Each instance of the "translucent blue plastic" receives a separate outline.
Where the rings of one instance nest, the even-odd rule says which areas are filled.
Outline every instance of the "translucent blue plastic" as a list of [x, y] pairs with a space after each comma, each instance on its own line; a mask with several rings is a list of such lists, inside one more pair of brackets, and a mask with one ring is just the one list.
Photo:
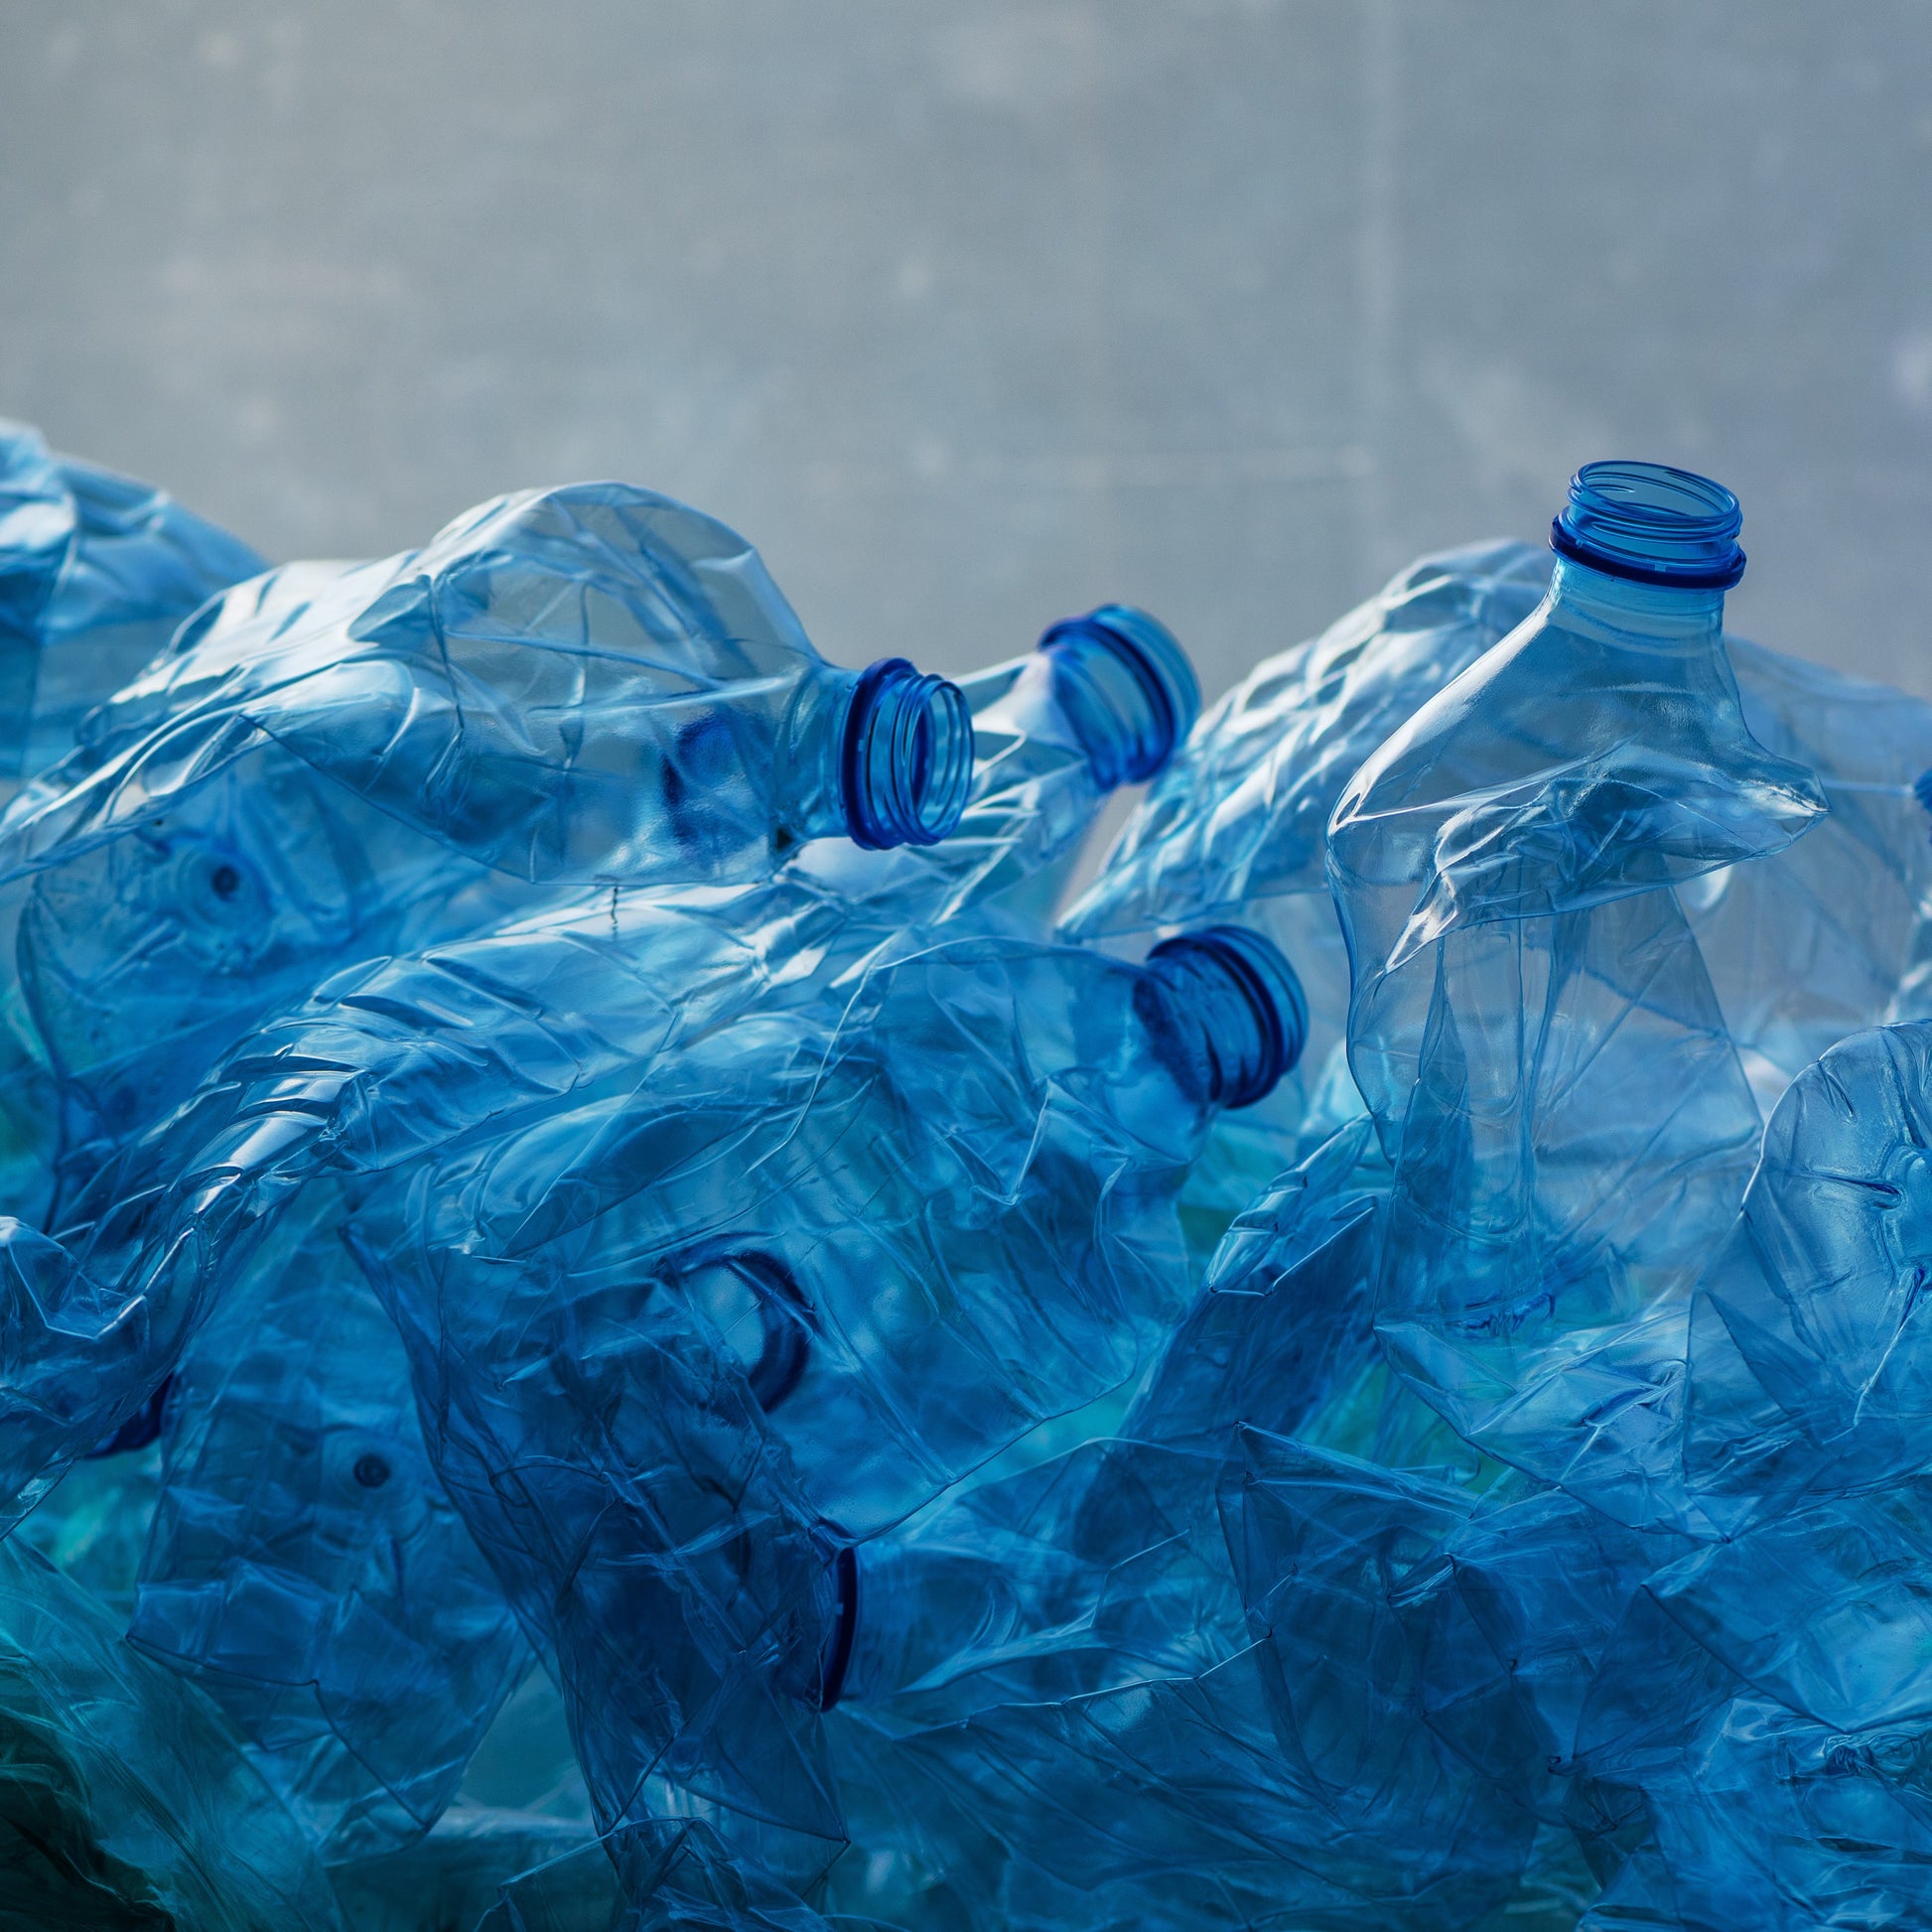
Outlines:
[[[1096, 1928], [1133, 1920], [1179, 1928], [1263, 1923], [1467, 1925], [1511, 1898], [1537, 1831], [1536, 1818], [1433, 1729], [1420, 1706], [1408, 1601], [1442, 1538], [1467, 1520], [1465, 1493], [1246, 1431], [1237, 1457], [1196, 1485], [1207, 1516], [1164, 1505], [1138, 1514], [1139, 1554], [1127, 1539], [1098, 1592], [1064, 1588], [1066, 1565], [1035, 1563], [984, 1594], [960, 1552], [950, 1554], [954, 1628], [982, 1604], [981, 1626], [952, 1669], [931, 1667], [889, 1705], [844, 1704], [827, 1724], [852, 1823], [853, 1855], [829, 1880], [835, 1908], [904, 1923], [999, 1923], [1031, 1928]], [[1166, 1651], [1149, 1642], [1165, 1613], [1193, 1605], [1166, 1588], [1187, 1555], [1206, 1570], [1216, 1515], [1235, 1619], [1233, 1654], [1191, 1671], [1176, 1650], [1185, 1630], [1168, 1624]], [[1486, 1735], [1512, 1724], [1513, 1688], [1502, 1678], [1465, 1700], [1457, 1716]], [[978, 1549], [993, 1572], [1029, 1551], [1019, 1539], [985, 1537]], [[1006, 1608], [1013, 1596], [1060, 1615], [1026, 1629]], [[1117, 1491], [1116, 1530], [1135, 1528], [1132, 1487]], [[938, 1723], [918, 1719], [934, 1700], [966, 1707]]]
[[13, 1925], [76, 1932], [155, 1932], [161, 1927], [210, 1927], [226, 1932], [343, 1932], [335, 1901], [314, 1850], [244, 1760], [213, 1712], [193, 1690], [122, 1643], [116, 1624], [87, 1593], [15, 1540], [0, 1549], [0, 1918]]
[[763, 877], [804, 838], [837, 832], [877, 845], [937, 840], [957, 821], [972, 773], [967, 712], [956, 688], [894, 659], [860, 676], [823, 664], [744, 540], [707, 518], [645, 491], [600, 483], [500, 499], [459, 520], [424, 550], [374, 565], [289, 565], [210, 603], [150, 670], [90, 717], [77, 752], [23, 792], [0, 822], [0, 873], [17, 876], [15, 958], [37, 1059], [54, 1073], [53, 1122], [28, 1109], [12, 1201], [37, 1218], [63, 1214], [73, 1185], [131, 1134], [185, 1097], [227, 1044], [345, 964], [495, 924], [538, 886]]
[[[1430, 560], [1203, 719], [1185, 655], [1146, 613], [1105, 605], [954, 688], [894, 664], [829, 671], [729, 532], [615, 485], [505, 501], [406, 565], [277, 572], [221, 599], [11, 807], [17, 1074], [10, 1173], [42, 1166], [45, 1207], [0, 1225], [0, 1475], [19, 1526], [0, 1588], [39, 1619], [0, 1679], [0, 1910], [31, 1923], [540, 1927], [1239, 1929], [1893, 1926], [1932, 1915], [1923, 1734], [1932, 1715], [1932, 1366], [1921, 1333], [1932, 1255], [1932, 995], [1927, 994], [1932, 709], [1724, 638], [1723, 589], [1743, 566], [1735, 500], [1688, 474], [1623, 463], [1580, 472], [1546, 557], [1509, 544]], [[1113, 787], [1152, 779], [1151, 796], [1065, 929], [1146, 955], [1135, 961], [1047, 938], [1066, 869]], [[1316, 1087], [1295, 1069], [1346, 1029]]]
[[1198, 687], [1186, 655], [1173, 635], [1146, 612], [1114, 604], [1048, 627], [1033, 652], [958, 680], [972, 719], [974, 762], [967, 803], [956, 827], [941, 845], [879, 856], [842, 841], [818, 841], [783, 867], [779, 883], [829, 896], [841, 919], [891, 931], [958, 916], [966, 908], [1037, 931], [1049, 918], [1067, 871], [1107, 796], [1124, 783], [1139, 782], [1166, 768], [1199, 715]]
[[1334, 805], [1357, 766], [1409, 716], [1531, 613], [1548, 591], [1549, 553], [1516, 543], [1475, 546], [1422, 559], [1315, 638], [1265, 660], [1204, 715], [1173, 762], [1154, 783], [1089, 888], [1062, 920], [1067, 936], [1086, 939], [1217, 918], [1253, 918], [1268, 900], [1295, 896], [1327, 897], [1324, 836]]
[[[155, 1158], [183, 1181], [66, 1263], [70, 1291], [100, 1307], [107, 1288], [207, 1299], [284, 1193], [316, 1168], [405, 1172], [406, 1189], [350, 1230], [405, 1335], [439, 1472], [526, 1622], [559, 1656], [586, 1774], [610, 1821], [626, 1815], [648, 1770], [733, 1811], [834, 1851], [837, 1808], [817, 1759], [818, 1706], [835, 1698], [855, 1602], [850, 1538], [900, 1516], [1036, 1422], [1123, 1382], [1171, 1313], [1180, 1282], [1173, 1193], [1217, 1105], [1249, 1094], [1293, 1042], [1292, 975], [1259, 939], [1222, 932], [1136, 969], [1087, 954], [991, 939], [939, 944], [865, 979], [858, 1001], [704, 1030], [701, 1002], [672, 1006], [622, 945], [581, 933], [488, 940], [374, 972], [253, 1042]], [[603, 1632], [652, 1629], [649, 1663], [611, 1674]], [[107, 1369], [136, 1324], [123, 1318], [102, 1354]], [[199, 1281], [168, 1279], [194, 1255]]]
[[1348, 1030], [1351, 1068], [1397, 1171], [1377, 1317], [1392, 1362], [1461, 1435], [1486, 1451], [1556, 1481], [1590, 1448], [1592, 1422], [1654, 1391], [1589, 1350], [1688, 1288], [1734, 1213], [1757, 1147], [1757, 1110], [1673, 886], [1784, 850], [1826, 807], [1811, 771], [1765, 751], [1747, 731], [1721, 635], [1722, 592], [1633, 581], [1565, 559], [1539, 612], [1422, 709], [1365, 762], [1335, 808], [1327, 862], [1355, 973]]
[[50, 452], [38, 432], [0, 420], [0, 784], [33, 776], [70, 751], [80, 717], [130, 680], [166, 645], [177, 626], [211, 596], [267, 568], [245, 544], [192, 514], [155, 487]]
[[[1554, 560], [1550, 550], [1502, 542], [1423, 559], [1316, 639], [1264, 662], [1203, 720], [1173, 766], [1155, 783], [1088, 892], [1066, 914], [1064, 930], [1083, 940], [1222, 916], [1261, 927], [1295, 956], [1311, 1001], [1310, 1116], [1304, 1147], [1313, 1145], [1359, 1102], [1335, 1044], [1344, 1027], [1348, 962], [1330, 910], [1324, 874], [1327, 821], [1347, 779], [1397, 726], [1529, 615], [1548, 589]], [[1932, 761], [1932, 705], [1734, 638], [1726, 639], [1748, 730], [1763, 747], [1815, 771], [1831, 809], [1806, 837], [1767, 859], [1700, 874], [1678, 892], [1760, 1109], [1767, 1112], [1791, 1077], [1834, 1042], [1862, 1027], [1932, 1014], [1926, 910], [1932, 906], [1932, 827], [1910, 787]], [[1194, 1195], [1225, 1185], [1227, 1214], [1289, 1157], [1303, 1121], [1267, 1110], [1278, 1131], [1266, 1149], [1228, 1149], [1216, 1174], [1196, 1177]], [[1220, 1140], [1252, 1139], [1256, 1122]]]
[[171, 1382], [163, 1479], [128, 1634], [138, 1646], [194, 1678], [221, 1708], [265, 1777], [332, 1863], [411, 1842], [447, 1808], [478, 1744], [529, 1663], [529, 1651], [497, 1586], [431, 1471], [402, 1350], [390, 1321], [344, 1252], [340, 1230], [352, 1208], [338, 1187], [319, 1182], [286, 1214]]
[[[306, 1191], [169, 1387], [174, 1420], [161, 1510], [148, 1543], [134, 1635], [181, 1668], [194, 1668], [332, 1856], [370, 1856], [436, 1817], [525, 1657], [507, 1607], [426, 1466], [403, 1358], [336, 1233], [354, 1205], [329, 1185]], [[819, 845], [794, 877], [767, 888], [625, 898], [544, 916], [530, 947], [612, 939], [683, 982], [716, 1022], [731, 1003], [792, 1004], [878, 947], [883, 917], [1001, 905], [1079, 839], [1106, 792], [1094, 770], [1118, 768], [1117, 745], [1146, 729], [1140, 685], [1101, 687], [1063, 660], [1063, 624], [1031, 656], [967, 681], [979, 756], [959, 853], [950, 845], [897, 855]], [[1157, 641], [1184, 677], [1184, 657], [1148, 617], [1116, 608], [1096, 615]], [[787, 1329], [766, 1378], [796, 1371], [798, 1329]], [[1067, 722], [1066, 694], [1085, 701], [1085, 750]], [[767, 947], [770, 971], [754, 970], [754, 952]]]

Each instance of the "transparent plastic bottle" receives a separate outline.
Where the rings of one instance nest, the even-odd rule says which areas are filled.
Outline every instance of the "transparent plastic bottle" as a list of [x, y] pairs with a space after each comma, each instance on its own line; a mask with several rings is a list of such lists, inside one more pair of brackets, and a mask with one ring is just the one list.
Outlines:
[[70, 752], [81, 716], [135, 676], [169, 641], [176, 628], [210, 597], [268, 568], [247, 545], [182, 507], [161, 489], [49, 451], [38, 431], [0, 420], [0, 798]]
[[[161, 1508], [147, 1543], [133, 1633], [141, 1643], [201, 1677], [334, 1859], [406, 1840], [442, 1808], [525, 1657], [511, 1614], [429, 1471], [401, 1350], [334, 1230], [353, 1218], [353, 1205], [326, 1181], [311, 1184], [194, 1346], [174, 1387]], [[942, 845], [881, 852], [830, 839], [804, 848], [768, 885], [690, 892], [641, 890], [551, 912], [521, 926], [527, 948], [604, 945], [683, 988], [695, 1024], [716, 1024], [733, 998], [768, 1011], [860, 970], [894, 919], [1020, 919], [1014, 901], [1078, 844], [1109, 788], [1162, 763], [1192, 718], [1192, 674], [1177, 644], [1152, 618], [1117, 605], [1050, 627], [1033, 653], [960, 682], [975, 722], [975, 773], [959, 831]], [[385, 1472], [377, 1484], [355, 1475], [370, 1456]], [[304, 1697], [316, 1706], [306, 1726], [294, 1715]], [[326, 1607], [354, 1602], [353, 1619]]]
[[78, 751], [20, 797], [0, 824], [0, 871], [19, 880], [9, 904], [24, 1009], [59, 1092], [62, 1186], [37, 1212], [60, 1215], [74, 1186], [115, 1147], [188, 1095], [223, 1047], [346, 964], [489, 926], [566, 886], [763, 878], [803, 839], [831, 832], [877, 848], [941, 839], [962, 810], [972, 767], [968, 718], [957, 688], [893, 659], [856, 674], [822, 662], [749, 545], [722, 525], [645, 490], [591, 483], [500, 499], [457, 521], [424, 550], [374, 565], [287, 565], [210, 603], [159, 662], [90, 718]]
[[[834, 1855], [841, 1829], [818, 1738], [819, 1711], [837, 1701], [862, 1586], [862, 1543], [1029, 1430], [1126, 1380], [1172, 1313], [1180, 1266], [1173, 1192], [1216, 1109], [1257, 1099], [1292, 1060], [1302, 1021], [1293, 976], [1265, 941], [1225, 928], [1173, 940], [1143, 968], [1004, 937], [941, 941], [868, 977], [856, 999], [811, 1014], [751, 1015], [552, 1106], [413, 1172], [401, 1196], [358, 1221], [355, 1239], [409, 1345], [440, 1471], [527, 1623], [555, 1646], [585, 1771], [607, 1826], [626, 1817], [646, 1766], [739, 1822], [765, 1820], [784, 1870]], [[650, 1669], [612, 1676], [602, 1633], [621, 1624], [656, 1633]], [[513, 1497], [489, 1473], [506, 1461], [528, 1473]]]
[[[379, 968], [261, 1035], [168, 1131], [179, 1141], [76, 1251], [0, 1229], [50, 1305], [135, 1303], [172, 1318], [209, 1300], [320, 1161], [350, 1174], [399, 1173], [400, 1194], [356, 1215], [352, 1238], [405, 1335], [437, 1470], [524, 1620], [559, 1656], [584, 1768], [608, 1822], [651, 1798], [636, 1783], [646, 1765], [740, 1820], [765, 1816], [786, 1846], [834, 1844], [838, 1821], [814, 1738], [855, 1607], [853, 1538], [895, 1518], [1039, 1420], [1125, 1378], [1170, 1314], [1178, 1277], [1173, 1190], [1217, 1109], [1257, 1098], [1292, 1060], [1303, 1021], [1294, 976], [1264, 940], [1216, 928], [1170, 943], [1147, 967], [992, 936], [927, 947], [822, 1012], [756, 1013], [666, 1045], [675, 998], [620, 951], [483, 940], [437, 955], [429, 979]], [[116, 1417], [104, 1393], [161, 1334], [124, 1321], [61, 1364], [65, 1436], [98, 1436]], [[655, 1633], [649, 1671], [607, 1674], [612, 1618]], [[525, 1357], [507, 1384], [487, 1365], [506, 1348]], [[56, 1453], [47, 1421], [15, 1436]], [[513, 1464], [527, 1477], [511, 1496], [491, 1472]]]
[[1766, 752], [1747, 731], [1722, 638], [1723, 591], [1743, 569], [1736, 501], [1717, 483], [1652, 465], [1599, 464], [1580, 472], [1552, 538], [1561, 560], [1540, 610], [1402, 726], [1350, 781], [1330, 826], [1327, 864], [1353, 966], [1349, 1059], [1396, 1172], [1378, 1295], [1378, 1331], [1394, 1365], [1462, 1437], [1497, 1458], [1603, 1498], [1620, 1485], [1639, 1500], [1657, 1472], [1628, 1432], [1653, 1420], [1665, 1365], [1641, 1342], [1640, 1321], [1669, 1322], [1736, 1208], [1756, 1151], [1758, 1112], [1673, 887], [1783, 850], [1825, 810], [1811, 771]]
[[965, 811], [944, 844], [879, 858], [832, 841], [813, 846], [790, 862], [787, 877], [823, 883], [848, 903], [899, 928], [951, 918], [967, 907], [1038, 931], [1047, 924], [1071, 864], [1106, 798], [1123, 785], [1143, 783], [1169, 768], [1199, 717], [1199, 684], [1181, 644], [1156, 618], [1131, 606], [1107, 605], [1049, 626], [1032, 652], [957, 681], [973, 720], [974, 771]]

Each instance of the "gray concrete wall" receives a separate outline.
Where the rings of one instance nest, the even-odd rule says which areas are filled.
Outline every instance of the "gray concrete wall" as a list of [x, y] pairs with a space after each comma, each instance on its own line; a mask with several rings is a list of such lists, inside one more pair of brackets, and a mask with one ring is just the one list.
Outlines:
[[1188, 639], [1210, 688], [1328, 620], [1421, 548], [1501, 531], [1539, 535], [1579, 461], [1643, 454], [1708, 470], [1739, 491], [1753, 565], [1734, 615], [1762, 639], [1932, 694], [1921, 580], [1932, 483], [1932, 6], [1920, 0], [0, 0], [0, 411], [40, 422], [61, 446], [161, 481], [277, 556], [400, 549], [499, 487], [614, 474], [690, 497], [757, 540], [827, 653], [852, 662], [893, 651], [959, 668], [1023, 648], [1044, 620], [1107, 596], [1146, 601]]

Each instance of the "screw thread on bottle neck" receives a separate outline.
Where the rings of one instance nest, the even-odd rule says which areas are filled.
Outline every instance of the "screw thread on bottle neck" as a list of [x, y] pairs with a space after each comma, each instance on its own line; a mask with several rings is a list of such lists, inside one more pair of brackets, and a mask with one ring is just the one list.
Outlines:
[[1036, 647], [1053, 661], [1055, 695], [1087, 759], [1095, 784], [1101, 791], [1148, 780], [1165, 767], [1192, 728], [1200, 709], [1199, 685], [1185, 653], [1172, 632], [1146, 612], [1125, 605], [1107, 605], [1050, 626]]
[[973, 740], [970, 712], [963, 694], [947, 679], [919, 673], [907, 660], [882, 659], [860, 674], [849, 700], [841, 743], [839, 794], [848, 831], [855, 844], [870, 849], [936, 844], [953, 831], [964, 809], [972, 775]]
[[1308, 1035], [1308, 1008], [1299, 978], [1283, 954], [1264, 935], [1239, 925], [1216, 925], [1177, 935], [1153, 949], [1146, 968], [1173, 993], [1176, 1010], [1198, 1029], [1205, 1060], [1207, 1099], [1221, 1106], [1235, 1109], [1259, 1102], [1298, 1063]]

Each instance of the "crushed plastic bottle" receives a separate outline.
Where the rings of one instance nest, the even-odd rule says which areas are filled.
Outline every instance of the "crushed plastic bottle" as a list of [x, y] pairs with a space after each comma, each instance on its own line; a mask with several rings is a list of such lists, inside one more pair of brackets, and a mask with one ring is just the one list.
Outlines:
[[[1735, 499], [1708, 481], [1653, 466], [1613, 464], [1583, 470], [1553, 539], [1564, 554], [1539, 612], [1424, 707], [1363, 764], [1335, 810], [1327, 862], [1355, 972], [1349, 1024], [1350, 1065], [1397, 1171], [1378, 1295], [1378, 1329], [1395, 1367], [1468, 1443], [1549, 1481], [1573, 1480], [1608, 1419], [1657, 1393], [1588, 1343], [1624, 1334], [1640, 1315], [1684, 1297], [1735, 1211], [1757, 1150], [1758, 1112], [1672, 886], [1783, 850], [1826, 809], [1811, 772], [1764, 750], [1747, 732], [1722, 640], [1723, 591], [1742, 570]], [[1641, 1480], [1621, 1466], [1602, 1482]]]
[[16, 877], [20, 993], [63, 1111], [36, 1151], [44, 1168], [59, 1159], [61, 1187], [29, 1210], [45, 1221], [121, 1142], [185, 1098], [233, 1039], [348, 963], [489, 926], [559, 886], [763, 877], [803, 838], [836, 832], [875, 847], [939, 840], [957, 821], [971, 772], [965, 707], [955, 687], [894, 658], [855, 674], [822, 662], [749, 546], [722, 525], [647, 491], [600, 483], [502, 498], [456, 521], [424, 550], [368, 566], [288, 565], [209, 604], [152, 669], [90, 717], [80, 748], [0, 818], [0, 876]]
[[[1928, 825], [1911, 780], [1932, 759], [1932, 711], [1723, 638], [1723, 590], [1742, 566], [1735, 502], [1706, 479], [1625, 463], [1583, 471], [1544, 559], [1510, 544], [1431, 560], [1201, 721], [1185, 657], [1146, 614], [1106, 605], [963, 685], [823, 666], [740, 540], [676, 506], [608, 484], [501, 501], [388, 566], [292, 567], [222, 596], [3, 815], [20, 1055], [0, 1241], [0, 1471], [14, 1520], [74, 1471], [0, 1555], [0, 1818], [19, 1842], [12, 1911], [37, 1923], [607, 1925], [1118, 1932], [1119, 1926], [1708, 1927], [1913, 1923], [1926, 1915], [1926, 1266]], [[1066, 929], [1111, 945], [1184, 926], [1138, 963], [1046, 937], [1067, 865], [1111, 787], [1154, 777], [1150, 799]], [[1346, 1020], [1314, 1091], [1290, 1069]], [[1286, 960], [1316, 956], [1313, 1009]]]
[[1067, 871], [1107, 797], [1123, 785], [1145, 782], [1168, 769], [1199, 716], [1199, 689], [1190, 661], [1174, 636], [1151, 615], [1130, 606], [1108, 605], [1049, 626], [1031, 653], [957, 681], [972, 718], [974, 770], [965, 811], [944, 844], [878, 855], [839, 841], [813, 845], [786, 866], [788, 876], [817, 882], [896, 928], [953, 918], [968, 907], [1036, 930], [1047, 924]]
[[[438, 1817], [526, 1659], [509, 1609], [429, 1471], [401, 1349], [337, 1235], [353, 1206], [321, 1181], [311, 1184], [191, 1353], [175, 1385], [163, 1506], [147, 1545], [134, 1637], [181, 1668], [194, 1668], [332, 1858], [372, 1856]], [[542, 915], [548, 936], [621, 931], [626, 948], [767, 1008], [857, 968], [888, 918], [996, 913], [1078, 843], [1110, 788], [1158, 768], [1192, 720], [1193, 678], [1179, 647], [1152, 618], [1121, 606], [1051, 627], [1034, 653], [961, 682], [975, 722], [975, 772], [958, 834], [943, 844], [887, 854], [829, 841], [805, 848], [771, 885], [692, 894], [673, 891]], [[711, 934], [724, 966], [701, 969], [693, 948]], [[770, 947], [772, 974], [752, 971], [748, 946]]]
[[0, 420], [0, 797], [70, 752], [81, 717], [134, 678], [207, 599], [268, 568], [245, 544], [188, 511], [160, 489], [51, 452], [37, 431]]
[[[1218, 928], [1167, 946], [1146, 969], [1008, 939], [932, 947], [870, 979], [867, 1010], [744, 1019], [670, 1052], [659, 1045], [671, 1008], [621, 950], [484, 942], [443, 954], [408, 1005], [394, 968], [268, 1032], [175, 1130], [195, 1137], [174, 1201], [96, 1250], [137, 1293], [181, 1248], [182, 1215], [205, 1265], [259, 1226], [321, 1155], [337, 1169], [411, 1167], [405, 1218], [393, 1234], [359, 1221], [356, 1235], [408, 1341], [439, 1471], [521, 1612], [562, 1661], [585, 1771], [610, 1820], [622, 1815], [646, 1766], [835, 1846], [837, 1814], [812, 1763], [819, 1703], [835, 1695], [856, 1534], [903, 1512], [1039, 1419], [1126, 1378], [1169, 1311], [1177, 1278], [1172, 1191], [1216, 1108], [1259, 1097], [1292, 1059], [1301, 1018], [1293, 976], [1263, 940]], [[650, 1671], [606, 1674], [600, 1633], [614, 1616], [660, 1633]], [[976, 1076], [936, 1105], [926, 1070], [945, 1043], [977, 1039]], [[492, 1117], [492, 1135], [449, 1163], [423, 1157]], [[527, 1363], [504, 1381], [487, 1364], [507, 1344]], [[513, 1464], [527, 1476], [513, 1495], [489, 1472]], [[515, 1173], [513, 1223], [491, 1204]], [[664, 1731], [675, 1711], [710, 1712], [705, 1721]], [[555, 1269], [575, 1253], [576, 1286], [563, 1293]], [[717, 1537], [736, 1517], [749, 1540], [739, 1549]], [[101, 1302], [70, 1256], [69, 1283]], [[463, 1235], [435, 1223], [484, 1212]]]
[[413, 1841], [447, 1809], [482, 1738], [530, 1663], [530, 1652], [499, 1588], [430, 1468], [400, 1343], [382, 1308], [344, 1251], [340, 1230], [353, 1204], [326, 1180], [305, 1189], [171, 1379], [163, 1474], [128, 1630], [136, 1645], [194, 1680], [220, 1707], [260, 1772], [330, 1863], [368, 1858]]
[[[1179, 1259], [1172, 1193], [1216, 1108], [1258, 1098], [1293, 1058], [1300, 1013], [1292, 975], [1263, 940], [1217, 928], [1173, 943], [1142, 968], [1004, 938], [948, 941], [874, 972], [829, 1028], [808, 1015], [753, 1016], [627, 1068], [621, 1084], [531, 1113], [486, 1143], [417, 1171], [394, 1228], [367, 1219], [357, 1233], [409, 1343], [426, 1411], [445, 1420], [438, 1466], [526, 1620], [556, 1647], [586, 1774], [607, 1825], [622, 1819], [647, 1768], [743, 1820], [767, 1819], [794, 1841], [774, 1858], [825, 1862], [842, 1842], [835, 1800], [818, 1759], [819, 1710], [837, 1701], [858, 1601], [854, 1542], [897, 1520], [1035, 1425], [1127, 1380], [1172, 1310]], [[611, 1675], [597, 1634], [615, 1622], [658, 1631], [649, 1668]], [[490, 1473], [507, 1463], [527, 1472], [512, 1495]], [[928, 1085], [937, 1066], [950, 1069], [943, 1106]]]

